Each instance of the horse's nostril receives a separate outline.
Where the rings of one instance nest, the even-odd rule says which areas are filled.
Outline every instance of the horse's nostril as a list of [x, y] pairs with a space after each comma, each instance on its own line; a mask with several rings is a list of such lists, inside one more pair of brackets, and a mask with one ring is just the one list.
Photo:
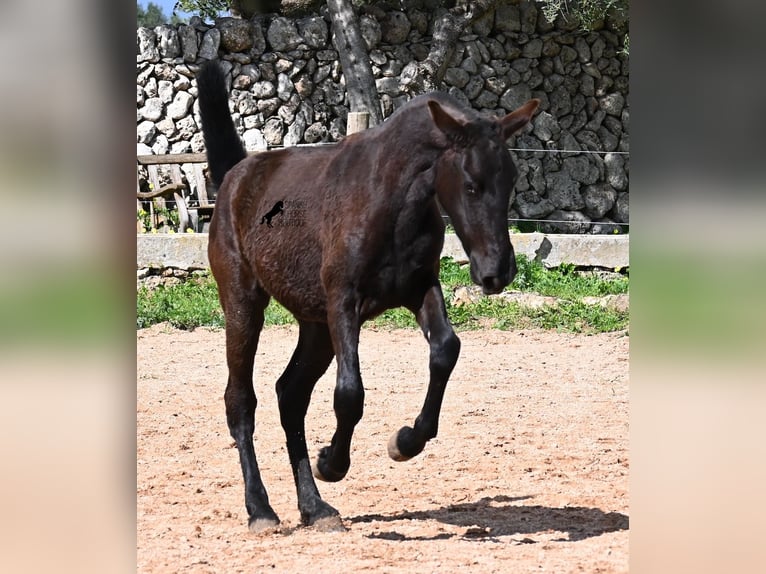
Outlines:
[[485, 294], [494, 294], [498, 293], [502, 291], [506, 284], [502, 279], [496, 276], [487, 276], [482, 278], [482, 287]]

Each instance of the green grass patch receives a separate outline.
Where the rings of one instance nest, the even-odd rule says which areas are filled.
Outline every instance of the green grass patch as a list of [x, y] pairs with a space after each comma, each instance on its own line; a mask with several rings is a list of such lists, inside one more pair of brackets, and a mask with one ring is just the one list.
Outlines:
[[[591, 275], [584, 276], [570, 266], [547, 270], [538, 262], [519, 256], [518, 261], [519, 272], [511, 288], [564, 299], [556, 306], [528, 307], [496, 297], [481, 297], [478, 301], [457, 306], [452, 303], [454, 289], [472, 284], [468, 266], [458, 264], [448, 257], [441, 260], [441, 279], [449, 318], [458, 331], [485, 328], [512, 329], [540, 328], [577, 332], [605, 332], [625, 329], [628, 325], [628, 313], [583, 303], [581, 299], [587, 296], [627, 293], [629, 281], [628, 276], [619, 276], [606, 279]], [[153, 290], [141, 287], [137, 296], [137, 328], [143, 328], [159, 322], [168, 322], [178, 328], [189, 329], [199, 326], [223, 327], [224, 322], [215, 282], [210, 275], [169, 286], [161, 286]], [[418, 328], [414, 316], [407, 309], [397, 308], [385, 312], [367, 324], [380, 328]], [[265, 325], [283, 325], [295, 323], [294, 317], [281, 305], [272, 299], [265, 313]]]
[[199, 326], [223, 327], [224, 323], [223, 313], [219, 303], [217, 285], [210, 275], [196, 279], [192, 279], [173, 285], [161, 285], [154, 289], [140, 288], [137, 294], [137, 328], [143, 328], [161, 322], [168, 322], [175, 327], [183, 329], [192, 329]]

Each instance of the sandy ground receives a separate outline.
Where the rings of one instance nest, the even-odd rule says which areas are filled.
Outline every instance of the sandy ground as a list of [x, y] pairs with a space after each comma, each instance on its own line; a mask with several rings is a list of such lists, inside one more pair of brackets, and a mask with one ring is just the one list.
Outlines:
[[[331, 572], [429, 573], [434, 572], [518, 573], [535, 572], [627, 573], [629, 510], [628, 485], [628, 338], [624, 332], [588, 336], [539, 331], [505, 332], [490, 330], [459, 333], [463, 348], [444, 400], [439, 434], [416, 459], [398, 464], [387, 457], [388, 437], [404, 424], [412, 424], [425, 396], [428, 347], [418, 331], [363, 331], [360, 352], [366, 392], [365, 416], [355, 432], [350, 473], [341, 483], [318, 483], [324, 499], [340, 510], [347, 532], [326, 533], [300, 526], [293, 481], [278, 416], [274, 386], [298, 339], [295, 327], [273, 327], [264, 331], [256, 360], [256, 452], [271, 502], [282, 521], [279, 530], [255, 535], [247, 531], [241, 474], [236, 450], [225, 423], [223, 396], [226, 377], [223, 330], [199, 329], [186, 333], [161, 325], [137, 332], [137, 559], [139, 572]], [[331, 439], [335, 420], [332, 410], [333, 364], [317, 386], [307, 418], [308, 449], [314, 453]]]

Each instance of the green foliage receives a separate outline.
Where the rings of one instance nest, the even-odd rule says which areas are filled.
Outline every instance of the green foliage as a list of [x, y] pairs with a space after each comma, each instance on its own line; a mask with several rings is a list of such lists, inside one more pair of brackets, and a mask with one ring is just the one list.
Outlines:
[[137, 222], [145, 232], [155, 232], [160, 231], [173, 233], [180, 230], [180, 215], [177, 208], [158, 207], [154, 207], [154, 217], [153, 219], [151, 213], [143, 209], [137, 210]]
[[608, 13], [612, 10], [627, 13], [629, 1], [625, 0], [536, 0], [541, 5], [541, 11], [548, 22], [554, 22], [559, 15], [568, 21], [575, 21], [583, 31], [592, 31], [602, 22], [606, 19]]
[[179, 9], [185, 12], [197, 14], [204, 19], [210, 20], [214, 20], [219, 17], [219, 13], [229, 11], [231, 2], [227, 0], [178, 0], [175, 5], [175, 9]]
[[539, 262], [520, 255], [517, 258], [518, 271], [511, 288], [527, 292], [533, 292], [548, 296], [552, 296], [572, 300], [584, 297], [628, 293], [629, 277], [624, 276], [606, 281], [593, 274], [589, 275], [578, 273], [572, 264], [563, 264], [557, 268], [547, 269]]
[[[628, 328], [628, 313], [598, 306], [584, 304], [581, 299], [586, 296], [597, 296], [628, 292], [628, 277], [606, 280], [593, 276], [582, 276], [569, 264], [556, 269], [545, 269], [540, 263], [518, 256], [519, 273], [513, 285], [514, 289], [562, 298], [555, 307], [530, 308], [498, 297], [481, 297], [476, 302], [454, 305], [452, 293], [456, 287], [471, 285], [468, 266], [458, 264], [448, 257], [441, 260], [441, 277], [448, 315], [457, 330], [467, 330], [484, 328], [511, 329], [537, 328], [563, 330], [573, 332], [600, 332], [613, 331]], [[178, 328], [189, 329], [203, 325], [221, 327], [224, 323], [215, 282], [210, 276], [170, 286], [161, 286], [153, 291], [143, 287], [137, 293], [137, 329], [161, 322], [168, 322]], [[380, 328], [419, 328], [414, 317], [406, 308], [390, 309], [368, 323], [372, 326]], [[280, 304], [272, 300], [265, 312], [265, 325], [283, 325], [296, 323], [293, 316]]]
[[152, 291], [142, 286], [137, 293], [137, 328], [143, 328], [161, 322], [168, 322], [175, 327], [183, 329], [191, 329], [202, 325], [222, 327], [224, 323], [222, 311], [219, 304], [217, 286], [210, 276], [197, 280], [190, 280], [174, 285], [161, 285]]
[[470, 273], [468, 265], [460, 265], [454, 261], [451, 257], [442, 257], [440, 263], [440, 280], [444, 290], [464, 285], [470, 285], [472, 282], [470, 277]]
[[167, 23], [167, 18], [160, 7], [152, 2], [148, 3], [145, 10], [137, 1], [137, 27], [153, 28], [159, 25]]
[[610, 15], [614, 17], [612, 21], [617, 32], [625, 35], [621, 53], [629, 55], [628, 11], [629, 5], [629, 0], [537, 0], [543, 14], [547, 21], [553, 23], [560, 15], [565, 21], [574, 22], [581, 31], [591, 31], [597, 29]]
[[169, 22], [167, 17], [162, 10], [162, 8], [151, 2], [148, 3], [145, 10], [137, 1], [137, 27], [153, 28], [160, 25], [169, 23], [172, 25], [178, 25], [184, 21], [175, 14], [171, 15]]

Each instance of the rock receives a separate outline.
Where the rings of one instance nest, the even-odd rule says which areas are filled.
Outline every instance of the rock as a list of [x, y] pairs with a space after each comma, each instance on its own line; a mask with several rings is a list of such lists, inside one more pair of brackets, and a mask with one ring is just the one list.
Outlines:
[[499, 96], [503, 94], [509, 86], [509, 82], [506, 78], [502, 77], [491, 76], [486, 78], [485, 82], [485, 86], [487, 90], [488, 90], [497, 96]]
[[515, 33], [521, 31], [521, 14], [518, 5], [513, 5], [509, 3], [499, 3], [495, 10], [495, 31], [505, 34]]
[[628, 185], [628, 179], [625, 172], [623, 156], [620, 154], [607, 153], [604, 158], [604, 162], [606, 174], [606, 181], [615, 189], [619, 191], [623, 191], [627, 189]]
[[190, 142], [184, 141], [176, 141], [171, 144], [170, 151], [171, 154], [175, 154], [190, 153], [191, 151], [191, 147]]
[[210, 60], [217, 59], [218, 55], [218, 51], [220, 44], [220, 31], [215, 28], [212, 28], [204, 34], [200, 45], [198, 54], [199, 58]]
[[175, 123], [175, 127], [180, 138], [186, 140], [191, 140], [194, 135], [199, 131], [199, 127], [191, 115], [187, 115], [186, 117], [182, 118]]
[[152, 142], [157, 131], [157, 129], [152, 121], [144, 121], [139, 123], [137, 127], [137, 142], [140, 143], [150, 145]]
[[169, 118], [164, 118], [155, 124], [156, 129], [166, 136], [171, 141], [176, 133], [176, 128], [175, 124], [173, 120]]
[[307, 124], [305, 116], [302, 112], [297, 113], [293, 122], [289, 126], [283, 140], [283, 145], [286, 147], [297, 145], [301, 140]]
[[564, 233], [579, 234], [588, 233], [590, 226], [590, 219], [579, 211], [571, 211], [555, 210], [548, 215], [545, 222], [540, 224], [540, 230], [544, 233]]
[[145, 120], [156, 122], [162, 117], [163, 111], [163, 103], [157, 96], [146, 100], [144, 106], [139, 111], [140, 116]]
[[222, 48], [228, 52], [244, 52], [253, 47], [253, 35], [252, 26], [249, 20], [229, 17], [224, 17], [215, 19], [216, 27], [220, 32], [220, 41]]
[[520, 107], [532, 97], [531, 89], [527, 85], [519, 84], [510, 87], [502, 96], [500, 99], [500, 105], [510, 112], [515, 110]]
[[191, 108], [193, 101], [193, 97], [187, 92], [178, 92], [171, 103], [168, 105], [167, 114], [170, 118], [175, 120], [180, 119], [186, 115]]
[[493, 109], [497, 106], [498, 102], [498, 96], [490, 91], [486, 90], [482, 90], [479, 94], [474, 100], [474, 105], [480, 108], [485, 109]]
[[555, 118], [547, 112], [543, 111], [537, 114], [533, 120], [533, 133], [541, 140], [545, 142], [550, 140], [561, 132], [561, 128]]
[[281, 52], [293, 50], [301, 43], [302, 39], [299, 35], [295, 23], [291, 20], [284, 17], [276, 17], [271, 23], [267, 31], [266, 38], [271, 49], [275, 51]]
[[254, 128], [245, 131], [242, 136], [245, 147], [248, 151], [265, 150], [269, 147], [262, 131]]
[[586, 206], [580, 191], [580, 184], [574, 180], [568, 172], [564, 171], [545, 173], [545, 178], [547, 195], [554, 207], [558, 209], [575, 210], [583, 209]]
[[306, 128], [303, 138], [306, 143], [315, 143], [320, 142], [325, 140], [328, 134], [327, 128], [320, 122], [315, 122]]
[[154, 31], [144, 27], [137, 28], [138, 61], [158, 62], [160, 58], [160, 53], [156, 46], [156, 35]]
[[405, 13], [400, 11], [389, 11], [386, 15], [381, 23], [382, 40], [389, 44], [400, 44], [407, 40], [408, 35], [411, 29], [411, 24]]
[[612, 93], [600, 98], [599, 103], [600, 108], [609, 115], [620, 117], [620, 116], [625, 104], [625, 100], [622, 94], [618, 93]]
[[271, 117], [266, 121], [263, 132], [264, 137], [269, 146], [276, 146], [281, 145], [284, 132], [284, 125], [281, 119], [277, 117]]
[[542, 198], [533, 190], [517, 193], [513, 205], [516, 210], [523, 219], [539, 219], [553, 212], [555, 208], [551, 201], [546, 198]]
[[474, 76], [470, 79], [468, 83], [463, 89], [463, 91], [469, 100], [473, 100], [478, 97], [482, 90], [484, 83], [482, 78]]
[[584, 213], [596, 221], [601, 218], [613, 208], [616, 200], [617, 194], [613, 188], [607, 184], [603, 183], [593, 185], [589, 185], [584, 188], [583, 195], [585, 203]]
[[198, 45], [197, 34], [195, 30], [192, 26], [182, 25], [178, 29], [178, 35], [180, 43], [183, 60], [186, 62], [192, 62], [196, 61], [198, 50]]
[[477, 302], [483, 297], [480, 286], [470, 285], [472, 286], [460, 286], [455, 289], [452, 299], [452, 306], [459, 307], [468, 304], [472, 304]]
[[329, 37], [328, 26], [322, 17], [308, 17], [297, 20], [297, 26], [298, 34], [304, 43], [311, 48], [318, 49], [326, 47]]
[[385, 94], [393, 97], [399, 95], [401, 91], [398, 79], [393, 77], [383, 77], [385, 78], [380, 78], [375, 81], [377, 91], [381, 94]]
[[449, 85], [459, 88], [463, 88], [468, 83], [470, 76], [468, 72], [461, 68], [451, 67], [445, 71], [444, 81]]
[[613, 210], [613, 219], [618, 222], [623, 223], [629, 223], [629, 195], [626, 191], [625, 193], [619, 193]]
[[168, 104], [173, 100], [174, 90], [173, 83], [167, 80], [162, 80], [158, 82], [157, 95], [164, 104]]
[[177, 58], [181, 53], [180, 43], [177, 31], [169, 25], [162, 25], [155, 28], [155, 33], [158, 39], [159, 54], [161, 58]]
[[525, 58], [531, 58], [535, 59], [540, 57], [542, 53], [543, 45], [543, 40], [539, 38], [534, 38], [524, 45], [522, 49], [522, 53]]
[[599, 170], [588, 156], [571, 156], [571, 155], [562, 160], [563, 169], [576, 181], [587, 185], [596, 183], [600, 175]]
[[152, 153], [159, 155], [168, 153], [169, 149], [169, 142], [167, 138], [164, 134], [158, 134], [152, 147]]
[[277, 89], [273, 83], [268, 81], [259, 81], [254, 83], [251, 89], [251, 94], [256, 98], [260, 99], [271, 98], [277, 94]]
[[294, 91], [294, 86], [288, 75], [283, 73], [280, 73], [277, 78], [277, 85], [276, 92], [279, 99], [283, 101], [288, 101], [290, 97]]

